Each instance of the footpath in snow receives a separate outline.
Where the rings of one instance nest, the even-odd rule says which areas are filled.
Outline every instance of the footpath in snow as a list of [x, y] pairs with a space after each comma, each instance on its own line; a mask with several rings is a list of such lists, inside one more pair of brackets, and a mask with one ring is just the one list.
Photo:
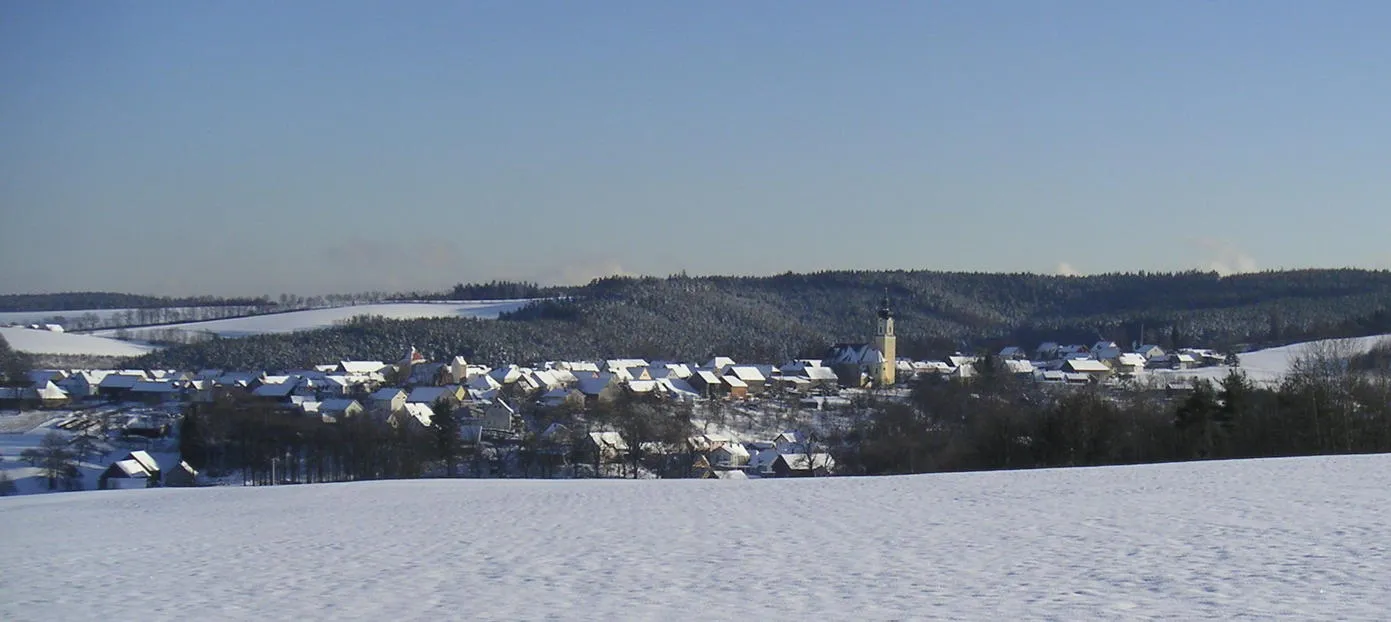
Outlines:
[[0, 499], [1, 618], [8, 620], [333, 620], [704, 619], [805, 620], [1197, 619], [1384, 620], [1391, 597], [1391, 456], [1381, 455], [898, 477], [744, 481], [576, 481], [424, 480], [259, 488], [169, 489], [88, 492]]

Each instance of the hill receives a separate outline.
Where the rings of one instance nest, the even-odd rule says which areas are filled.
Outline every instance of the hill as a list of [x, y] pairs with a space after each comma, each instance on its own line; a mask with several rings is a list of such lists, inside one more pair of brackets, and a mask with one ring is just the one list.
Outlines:
[[367, 316], [388, 319], [451, 318], [474, 318], [495, 319], [501, 314], [519, 309], [531, 301], [525, 300], [485, 300], [478, 301], [405, 302], [366, 304], [273, 313], [244, 317], [158, 325], [145, 328], [124, 330], [112, 329], [93, 332], [99, 336], [116, 336], [118, 332], [139, 338], [144, 333], [174, 330], [215, 335], [222, 337], [241, 337], [264, 334], [286, 333], [319, 329], [342, 325], [354, 317]]
[[1313, 619], [1378, 620], [1391, 596], [1391, 526], [1384, 520], [1383, 501], [1391, 482], [1391, 456], [1377, 455], [916, 476], [784, 480], [578, 481], [413, 480], [264, 488], [159, 489], [0, 498], [0, 558], [9, 560], [0, 616], [8, 620], [140, 619], [145, 620], [308, 618], [352, 620], [679, 619], [700, 611], [715, 619]]
[[60, 333], [17, 327], [0, 327], [0, 337], [4, 338], [12, 350], [34, 354], [69, 355], [81, 355], [111, 357], [135, 357], [154, 351], [154, 347], [106, 337], [65, 333]]
[[461, 354], [489, 363], [624, 356], [702, 360], [719, 353], [743, 360], [777, 361], [798, 356], [820, 357], [831, 343], [866, 339], [878, 302], [887, 292], [898, 316], [898, 351], [901, 356], [925, 358], [956, 350], [990, 349], [1003, 344], [1035, 345], [1042, 340], [1142, 342], [1217, 347], [1251, 344], [1277, 345], [1302, 340], [1391, 332], [1391, 271], [1343, 270], [1303, 270], [1218, 277], [1215, 273], [1121, 274], [1084, 277], [915, 271], [856, 271], [752, 277], [607, 278], [501, 316], [502, 322], [480, 322], [467, 319], [363, 322], [326, 330], [171, 348], [147, 358], [145, 364], [185, 367], [295, 367], [318, 361], [357, 357], [388, 359], [415, 345], [437, 356]]

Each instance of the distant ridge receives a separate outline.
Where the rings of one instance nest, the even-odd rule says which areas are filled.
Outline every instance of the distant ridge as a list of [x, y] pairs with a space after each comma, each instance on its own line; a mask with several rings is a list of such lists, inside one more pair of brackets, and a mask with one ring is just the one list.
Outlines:
[[1391, 270], [1336, 269], [1265, 272], [1225, 276], [1205, 272], [1112, 274], [1082, 277], [921, 271], [831, 271], [763, 277], [608, 277], [571, 290], [567, 297], [542, 300], [503, 316], [500, 322], [467, 319], [359, 320], [343, 327], [293, 334], [229, 339], [169, 349], [143, 357], [141, 363], [187, 367], [296, 367], [316, 361], [358, 357], [389, 358], [414, 344], [435, 358], [460, 354], [492, 363], [621, 356], [699, 360], [718, 354], [745, 360], [776, 361], [799, 356], [820, 356], [831, 343], [864, 340], [873, 327], [874, 310], [887, 289], [895, 304], [899, 355], [919, 358], [1010, 343], [1032, 347], [1045, 340], [1140, 342], [1214, 347], [1272, 345], [1319, 338], [1391, 333]]

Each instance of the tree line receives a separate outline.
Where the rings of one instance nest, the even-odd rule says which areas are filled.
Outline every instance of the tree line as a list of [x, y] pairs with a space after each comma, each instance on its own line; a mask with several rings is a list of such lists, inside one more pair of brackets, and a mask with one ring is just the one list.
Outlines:
[[1082, 277], [906, 271], [848, 271], [756, 277], [615, 277], [600, 279], [493, 320], [451, 319], [393, 320], [370, 317], [324, 331], [210, 342], [155, 352], [133, 364], [188, 368], [293, 368], [319, 362], [355, 358], [388, 360], [413, 344], [439, 357], [461, 355], [489, 364], [623, 357], [701, 361], [718, 354], [738, 360], [776, 362], [794, 358], [821, 358], [831, 343], [867, 341], [879, 301], [887, 290], [898, 317], [898, 354], [919, 359], [1004, 345], [1034, 346], [1043, 341], [1153, 343], [1165, 347], [1199, 346], [1220, 349], [1277, 345], [1304, 340], [1391, 332], [1391, 272], [1363, 270], [1304, 270], [1219, 277], [1213, 273], [1123, 274]]

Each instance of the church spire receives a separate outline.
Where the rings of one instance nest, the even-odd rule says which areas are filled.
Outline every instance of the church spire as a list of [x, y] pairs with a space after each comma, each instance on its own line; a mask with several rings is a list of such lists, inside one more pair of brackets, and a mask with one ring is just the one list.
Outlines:
[[888, 288], [885, 288], [884, 296], [882, 300], [878, 314], [881, 319], [889, 319], [894, 316], [890, 307], [890, 301], [888, 293]]

